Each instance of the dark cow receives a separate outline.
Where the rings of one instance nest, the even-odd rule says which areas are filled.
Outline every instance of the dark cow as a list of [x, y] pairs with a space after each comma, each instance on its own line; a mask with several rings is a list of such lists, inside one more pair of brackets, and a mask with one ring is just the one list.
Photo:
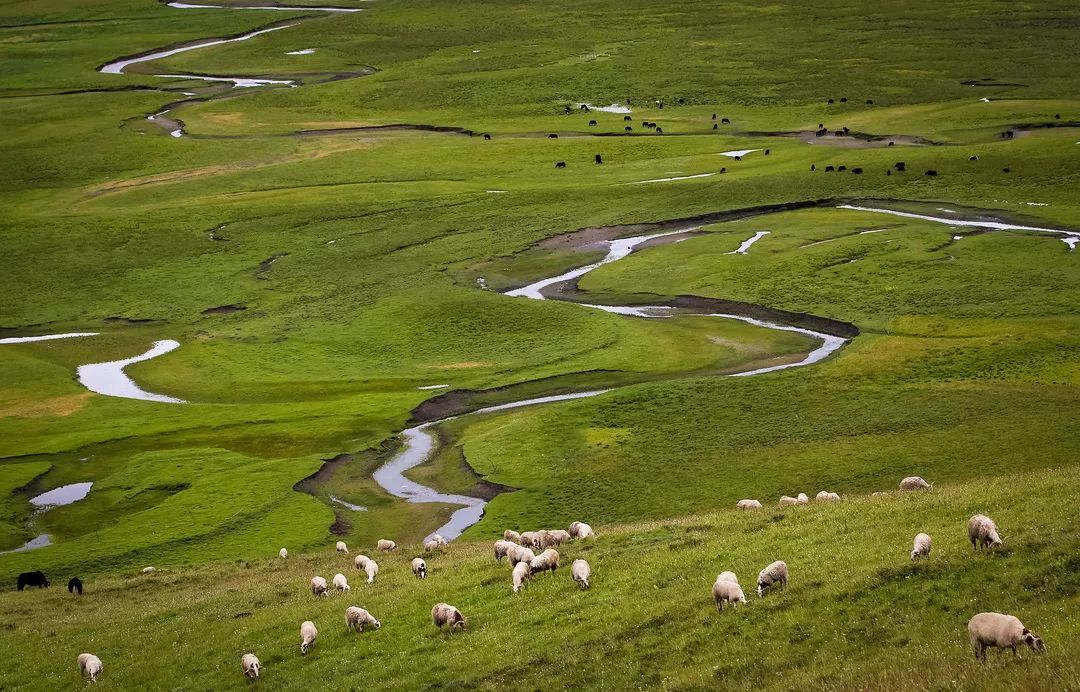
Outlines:
[[811, 164], [810, 170], [813, 172], [816, 171], [816, 166], [815, 164]]
[[835, 170], [834, 167], [835, 166], [829, 165], [825, 167], [825, 172], [832, 172]]
[[846, 126], [845, 125], [842, 129], [842, 130], [845, 135], [849, 134], [850, 131], [848, 127]]
[[49, 587], [49, 582], [44, 573], [40, 571], [23, 572], [18, 576], [17, 587], [18, 591], [23, 591], [26, 586], [36, 586], [40, 588]]
[[83, 585], [81, 581], [78, 577], [72, 577], [68, 583], [68, 590], [71, 594], [76, 595], [82, 595], [83, 591]]
[[629, 115], [625, 115], [623, 119], [624, 122], [630, 122], [632, 121], [632, 117]]
[[906, 163], [902, 161], [898, 162], [896, 162], [893, 167], [894, 168], [898, 171], [902, 172], [906, 170]]
[[624, 132], [628, 132], [626, 133], [632, 132], [632, 127], [628, 126], [624, 127]]
[[854, 174], [861, 174], [863, 173], [863, 169], [859, 167], [855, 167], [850, 170]]
[[770, 149], [765, 149], [764, 154], [766, 156], [770, 155]]
[[601, 154], [595, 154], [594, 159], [596, 164], [602, 164], [603, 162]]
[[741, 161], [742, 159], [742, 157], [740, 156], [736, 156], [734, 157], [733, 157], [735, 161]]
[[1010, 168], [1007, 167], [1002, 169], [1003, 173], [1010, 173]]
[[713, 130], [717, 130], [719, 125], [714, 123], [712, 128]]
[[845, 134], [845, 133], [841, 131], [834, 131], [833, 135], [838, 137], [846, 135]]
[[590, 120], [588, 123], [589, 126], [595, 126], [597, 125], [597, 121], [595, 120]]
[[833, 104], [835, 102], [834, 99], [830, 99], [832, 98], [828, 99], [828, 104]]
[[663, 134], [663, 132], [662, 128], [658, 127], [655, 128], [655, 133], [658, 134]]
[[565, 168], [567, 164], [563, 161], [559, 161], [555, 163], [555, 168]]
[[969, 161], [978, 161], [978, 157], [977, 155], [973, 155], [969, 157]]
[[713, 113], [711, 117], [712, 120], [717, 120], [717, 114], [715, 113]]
[[867, 104], [865, 105], [873, 105], [873, 100], [869, 99], [867, 99], [865, 103]]
[[726, 167], [722, 167], [720, 171], [721, 174], [726, 173]]
[[552, 133], [550, 134], [549, 134], [546, 136], [550, 139], [556, 139], [558, 138], [558, 134]]
[[822, 129], [817, 130], [815, 134], [817, 137], [821, 137], [826, 135], [828, 131], [827, 129], [823, 127]]
[[659, 109], [663, 109], [664, 105], [663, 102], [658, 102], [658, 107]]
[[677, 98], [677, 103], [681, 105], [684, 104], [684, 100], [683, 98], [679, 98], [678, 100]]
[[818, 128], [820, 129], [825, 127], [824, 124], [825, 123], [819, 123]]
[[846, 165], [842, 165], [838, 166], [837, 170], [841, 172], [844, 171], [848, 170], [847, 169]]
[[483, 137], [484, 140], [487, 141], [492, 139], [490, 134], [484, 134]]
[[588, 105], [586, 104], [581, 104], [580, 109], [581, 111], [585, 112], [589, 112], [590, 110]]
[[564, 109], [564, 115], [568, 115], [572, 113], [572, 108], [571, 110], [570, 106], [565, 106]]
[[888, 144], [889, 147], [891, 147], [895, 145], [895, 142], [893, 141], [889, 141]]
[[845, 97], [842, 97], [840, 100], [841, 103], [845, 103], [849, 100]]
[[1060, 114], [1055, 114], [1055, 120], [1060, 120], [1061, 117]]
[[721, 124], [729, 124], [731, 123], [730, 119], [725, 117], [721, 119]]
[[891, 176], [892, 172], [891, 168], [886, 170], [886, 175], [889, 176]]
[[938, 175], [936, 170], [930, 169], [926, 171], [924, 175], [928, 176], [933, 177]]

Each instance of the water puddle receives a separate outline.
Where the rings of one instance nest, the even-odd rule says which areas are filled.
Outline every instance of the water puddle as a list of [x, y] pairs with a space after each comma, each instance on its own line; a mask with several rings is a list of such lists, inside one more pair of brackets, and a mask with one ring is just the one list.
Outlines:
[[703, 174], [653, 179], [623, 183], [626, 185], [648, 184], [662, 182], [667, 182], [685, 180], [709, 177], [716, 175], [716, 173], [704, 173]]
[[766, 235], [770, 234], [770, 231], [759, 231], [753, 236], [745, 241], [743, 241], [737, 249], [733, 251], [725, 253], [727, 255], [732, 255], [739, 254], [743, 255], [747, 254], [751, 246]]
[[166, 403], [188, 403], [183, 400], [165, 395], [150, 393], [139, 388], [123, 371], [126, 366], [151, 359], [169, 352], [179, 347], [179, 342], [172, 340], [158, 340], [148, 352], [130, 358], [116, 361], [78, 366], [77, 375], [80, 382], [90, 391], [108, 396], [127, 398]]
[[754, 152], [761, 150], [759, 149], [748, 149], [744, 150], [737, 150], [722, 152], [717, 155], [725, 156], [733, 158], [738, 157], [742, 157]]
[[576, 103], [577, 107], [586, 106], [592, 111], [596, 111], [601, 112], [617, 114], [628, 114], [632, 113], [632, 109], [630, 107], [615, 103], [605, 106], [597, 106], [587, 103]]
[[47, 534], [41, 534], [17, 548], [5, 551], [0, 551], [0, 555], [24, 552], [48, 546], [52, 544], [51, 536]]
[[68, 505], [83, 499], [90, 493], [93, 482], [81, 482], [61, 486], [52, 490], [45, 492], [30, 499], [30, 503], [40, 510], [45, 511], [54, 507]]
[[14, 337], [0, 338], [0, 344], [7, 344], [28, 343], [53, 340], [71, 338], [93, 336], [100, 334], [96, 332], [76, 332], [74, 333], [66, 333], [47, 335], [20, 337]]
[[363, 506], [354, 504], [340, 499], [333, 495], [330, 495], [329, 498], [332, 502], [343, 506], [353, 511], [367, 511], [367, 508]]

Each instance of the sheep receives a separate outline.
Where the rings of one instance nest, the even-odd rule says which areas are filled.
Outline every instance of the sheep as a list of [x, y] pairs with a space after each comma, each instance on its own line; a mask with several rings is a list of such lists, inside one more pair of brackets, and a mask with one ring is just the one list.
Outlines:
[[995, 647], [1000, 650], [1011, 649], [1014, 655], [1017, 656], [1017, 645], [1026, 644], [1039, 654], [1045, 652], [1045, 646], [1042, 639], [1026, 628], [1018, 618], [1005, 614], [993, 612], [983, 612], [972, 617], [968, 624], [969, 638], [977, 660], [985, 661], [986, 648]]
[[440, 535], [436, 533], [432, 535], [432, 536], [429, 540], [434, 542], [440, 547], [444, 547], [448, 545], [448, 541]]
[[304, 621], [300, 628], [301, 640], [300, 650], [302, 655], [306, 655], [308, 649], [314, 645], [318, 635], [318, 631], [315, 625], [312, 621]]
[[739, 509], [747, 510], [760, 509], [762, 508], [762, 504], [760, 501], [753, 499], [743, 499], [736, 504]]
[[517, 593], [523, 589], [531, 579], [531, 569], [529, 563], [522, 561], [515, 565], [512, 572], [512, 592]]
[[719, 574], [716, 581], [728, 581], [738, 583], [737, 577], [735, 573], [731, 571], [726, 571]]
[[508, 550], [507, 554], [508, 560], [511, 566], [515, 566], [520, 562], [531, 563], [535, 556], [532, 550], [526, 547], [519, 545], [514, 545]]
[[1002, 545], [1002, 540], [999, 535], [996, 525], [993, 520], [984, 515], [975, 515], [970, 518], [968, 525], [968, 535], [974, 549], [977, 551], [979, 547], [988, 548], [993, 548]]
[[418, 579], [425, 579], [427, 570], [426, 563], [422, 558], [417, 557], [412, 560], [411, 567], [414, 574]]
[[583, 559], [575, 559], [571, 566], [571, 575], [573, 580], [578, 583], [582, 589], [590, 589], [591, 568], [588, 562]]
[[397, 545], [395, 541], [384, 539], [380, 539], [377, 543], [377, 552], [391, 552], [397, 549]]
[[532, 546], [535, 538], [538, 532], [532, 531], [528, 531], [526, 532], [522, 532], [519, 536], [520, 540], [517, 542], [523, 546]]
[[731, 573], [725, 573], [718, 576], [713, 586], [713, 595], [716, 608], [718, 612], [722, 612], [724, 602], [732, 603], [733, 608], [737, 607], [738, 603], [747, 603], [744, 593], [740, 585], [736, 581], [724, 579], [725, 575]]
[[342, 573], [337, 573], [332, 580], [333, 587], [344, 593], [351, 590], [346, 578]]
[[288, 552], [286, 548], [281, 548], [279, 551], [279, 557], [283, 559], [289, 558], [288, 557]]
[[541, 530], [534, 532], [527, 532], [531, 534], [531, 540], [529, 544], [534, 551], [539, 551], [548, 547], [549, 533], [547, 530]]
[[449, 625], [450, 631], [467, 629], [467, 621], [456, 607], [445, 603], [438, 603], [431, 610], [433, 624], [440, 629], [445, 625]]
[[438, 549], [440, 545], [437, 541], [433, 540], [429, 540], [424, 543], [424, 548], [425, 552], [433, 552]]
[[354, 565], [355, 569], [360, 570], [365, 569], [366, 565], [370, 560], [370, 558], [362, 554], [358, 554], [354, 559]]
[[310, 587], [312, 594], [318, 597], [324, 597], [328, 595], [328, 589], [326, 579], [320, 576], [316, 576], [311, 579]]
[[572, 539], [572, 535], [567, 531], [559, 529], [555, 530], [541, 532], [542, 538], [542, 543], [541, 548], [546, 548], [568, 542]]
[[501, 562], [501, 559], [506, 556], [509, 550], [517, 544], [508, 540], [498, 540], [494, 542], [494, 556], [496, 560]]
[[929, 483], [922, 478], [917, 476], [910, 477], [906, 477], [900, 481], [900, 490], [933, 490], [933, 484]]
[[919, 533], [914, 537], [913, 549], [910, 555], [913, 561], [920, 557], [924, 557], [928, 558], [931, 551], [931, 536], [925, 533]]
[[809, 497], [804, 493], [800, 493], [797, 497], [797, 504], [804, 505], [809, 503]]
[[757, 588], [759, 598], [763, 597], [765, 589], [767, 589], [778, 582], [785, 591], [788, 581], [788, 568], [786, 562], [782, 561], [775, 561], [762, 570], [758, 575]]
[[349, 630], [363, 632], [365, 626], [371, 625], [377, 630], [381, 628], [381, 622], [364, 609], [356, 606], [351, 606], [346, 609], [346, 625]]
[[152, 566], [147, 566], [142, 569], [142, 573], [145, 574], [152, 574], [156, 572], [156, 568]]
[[572, 538], [578, 538], [595, 537], [595, 532], [589, 524], [579, 521], [575, 521], [570, 524], [568, 528], [568, 532]]
[[780, 498], [778, 505], [783, 506], [793, 506], [798, 504], [798, 499], [785, 495]]
[[346, 543], [343, 541], [337, 541], [335, 547], [335, 551], [341, 553], [349, 553]]
[[833, 502], [840, 501], [840, 497], [837, 493], [828, 491], [820, 491], [814, 500], [818, 501], [829, 502]]
[[259, 676], [261, 663], [255, 655], [250, 653], [245, 653], [241, 659], [241, 665], [243, 673], [250, 679], [257, 679]]
[[91, 681], [96, 681], [97, 676], [101, 673], [103, 666], [102, 662], [98, 656], [90, 653], [82, 653], [77, 658], [77, 662], [80, 673], [89, 677]]
[[531, 572], [535, 574], [546, 571], [550, 571], [554, 572], [559, 567], [559, 555], [557, 551], [552, 548], [547, 548], [540, 555], [535, 557], [530, 563]]
[[364, 566], [364, 570], [367, 576], [367, 583], [373, 583], [379, 571], [379, 565], [373, 560], [368, 560]]
[[522, 540], [521, 534], [515, 531], [509, 529], [504, 531], [503, 535], [503, 539], [511, 542], [520, 544]]

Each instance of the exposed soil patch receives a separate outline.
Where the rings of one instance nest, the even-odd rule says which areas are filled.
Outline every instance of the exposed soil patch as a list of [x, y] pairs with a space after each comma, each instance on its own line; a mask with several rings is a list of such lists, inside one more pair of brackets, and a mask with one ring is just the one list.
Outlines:
[[288, 251], [287, 252], [276, 253], [260, 263], [255, 273], [256, 277], [262, 279], [266, 278], [265, 274], [269, 272], [276, 261], [281, 258], [289, 255]]
[[55, 397], [42, 400], [10, 405], [5, 408], [0, 408], [0, 418], [10, 417], [25, 418], [50, 417], [66, 417], [82, 409], [92, 396], [92, 392], [84, 392], [79, 394]]
[[205, 315], [224, 314], [230, 314], [241, 311], [246, 310], [247, 306], [240, 304], [229, 304], [205, 309], [201, 313]]
[[154, 318], [132, 318], [121, 316], [111, 316], [103, 319], [103, 322], [111, 324], [125, 324], [132, 325], [161, 323], [165, 321]]

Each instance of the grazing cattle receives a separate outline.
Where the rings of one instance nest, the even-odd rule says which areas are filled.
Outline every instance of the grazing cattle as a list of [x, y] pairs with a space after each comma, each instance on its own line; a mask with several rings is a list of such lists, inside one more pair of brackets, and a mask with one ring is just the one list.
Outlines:
[[49, 586], [49, 582], [44, 573], [40, 571], [22, 572], [18, 577], [17, 584], [17, 588], [20, 592], [27, 586], [35, 586], [42, 588]]
[[589, 106], [586, 104], [581, 104], [580, 109], [581, 111], [586, 112], [590, 112]]
[[902, 161], [894, 164], [894, 168], [898, 171], [902, 172], [906, 170], [906, 163]]
[[624, 126], [624, 131], [628, 133], [633, 131], [631, 126], [626, 126], [625, 128]]
[[733, 157], [735, 161], [741, 161], [742, 159], [742, 157], [740, 156], [736, 156], [734, 157]]
[[825, 167], [825, 172], [832, 172], [835, 170], [834, 167], [835, 166], [829, 165]]
[[854, 174], [862, 174], [863, 172], [862, 168], [858, 167], [855, 167], [850, 170]]
[[720, 171], [721, 174], [726, 173], [726, 167], [722, 167]]
[[866, 105], [873, 105], [873, 100], [869, 99], [866, 100]]
[[815, 136], [820, 137], [825, 136], [828, 132], [827, 128], [822, 127], [822, 128], [818, 130], [815, 132]]
[[840, 165], [837, 170], [843, 172], [841, 171], [846, 171], [847, 169], [846, 165]]
[[632, 117], [629, 115], [625, 115], [623, 119], [624, 122], [628, 122], [632, 121]]
[[68, 589], [69, 593], [76, 595], [82, 595], [83, 591], [83, 585], [81, 581], [78, 577], [72, 577], [68, 583]]
[[889, 141], [888, 144], [889, 147], [891, 147], [895, 145], [895, 142], [893, 141]]
[[729, 124], [731, 123], [730, 119], [729, 119], [725, 117], [721, 119], [721, 124]]
[[663, 102], [658, 102], [658, 107], [659, 109], [663, 109]]
[[564, 168], [567, 166], [566, 165], [565, 161], [560, 161], [556, 162], [555, 167], [556, 169], [560, 168]]
[[678, 100], [677, 98], [677, 103], [681, 105], [682, 104], [684, 104], [684, 100], [683, 98], [679, 98]]
[[842, 131], [834, 131], [833, 135], [836, 136], [844, 136], [845, 132], [844, 134]]
[[819, 123], [818, 128], [823, 128], [825, 127], [823, 123]]
[[596, 164], [602, 164], [603, 162], [601, 154], [595, 154], [595, 155], [594, 159]]
[[928, 176], [933, 177], [938, 175], [936, 170], [931, 169], [926, 171], [924, 175]]
[[547, 138], [552, 139], [556, 139], [558, 138], [558, 134], [552, 133], [547, 135]]
[[662, 128], [656, 126], [655, 131], [658, 134], [663, 134], [663, 132]]
[[828, 99], [828, 104], [833, 104], [835, 102], [834, 99], [830, 99], [832, 98]]
[[1060, 120], [1061, 117], [1060, 114], [1055, 114], [1055, 116], [1054, 116], [1056, 120]]
[[718, 125], [714, 123], [712, 129], [714, 130], [718, 129]]
[[765, 149], [764, 154], [766, 156], [770, 155], [770, 149]]
[[597, 125], [597, 121], [595, 120], [590, 120], [588, 124], [590, 126], [595, 126]]
[[711, 117], [712, 120], [717, 120], [717, 114], [715, 113], [713, 113]]
[[978, 157], [977, 155], [973, 155], [969, 157], [969, 161], [978, 161]]
[[848, 127], [846, 126], [845, 125], [842, 129], [842, 130], [845, 135], [849, 134], [850, 131]]
[[810, 170], [813, 172], [814, 171], [816, 171], [816, 166], [815, 164], [811, 164]]
[[841, 103], [845, 103], [849, 100], [845, 97], [842, 97], [840, 100]]
[[1007, 167], [1002, 169], [1003, 173], [1010, 173], [1010, 168]]
[[564, 109], [564, 114], [568, 115], [572, 113], [572, 109], [568, 106], [565, 106]]
[[484, 134], [483, 137], [484, 140], [490, 140], [492, 139], [490, 134]]
[[886, 175], [889, 176], [891, 176], [892, 171], [891, 169], [887, 169], [886, 171]]

